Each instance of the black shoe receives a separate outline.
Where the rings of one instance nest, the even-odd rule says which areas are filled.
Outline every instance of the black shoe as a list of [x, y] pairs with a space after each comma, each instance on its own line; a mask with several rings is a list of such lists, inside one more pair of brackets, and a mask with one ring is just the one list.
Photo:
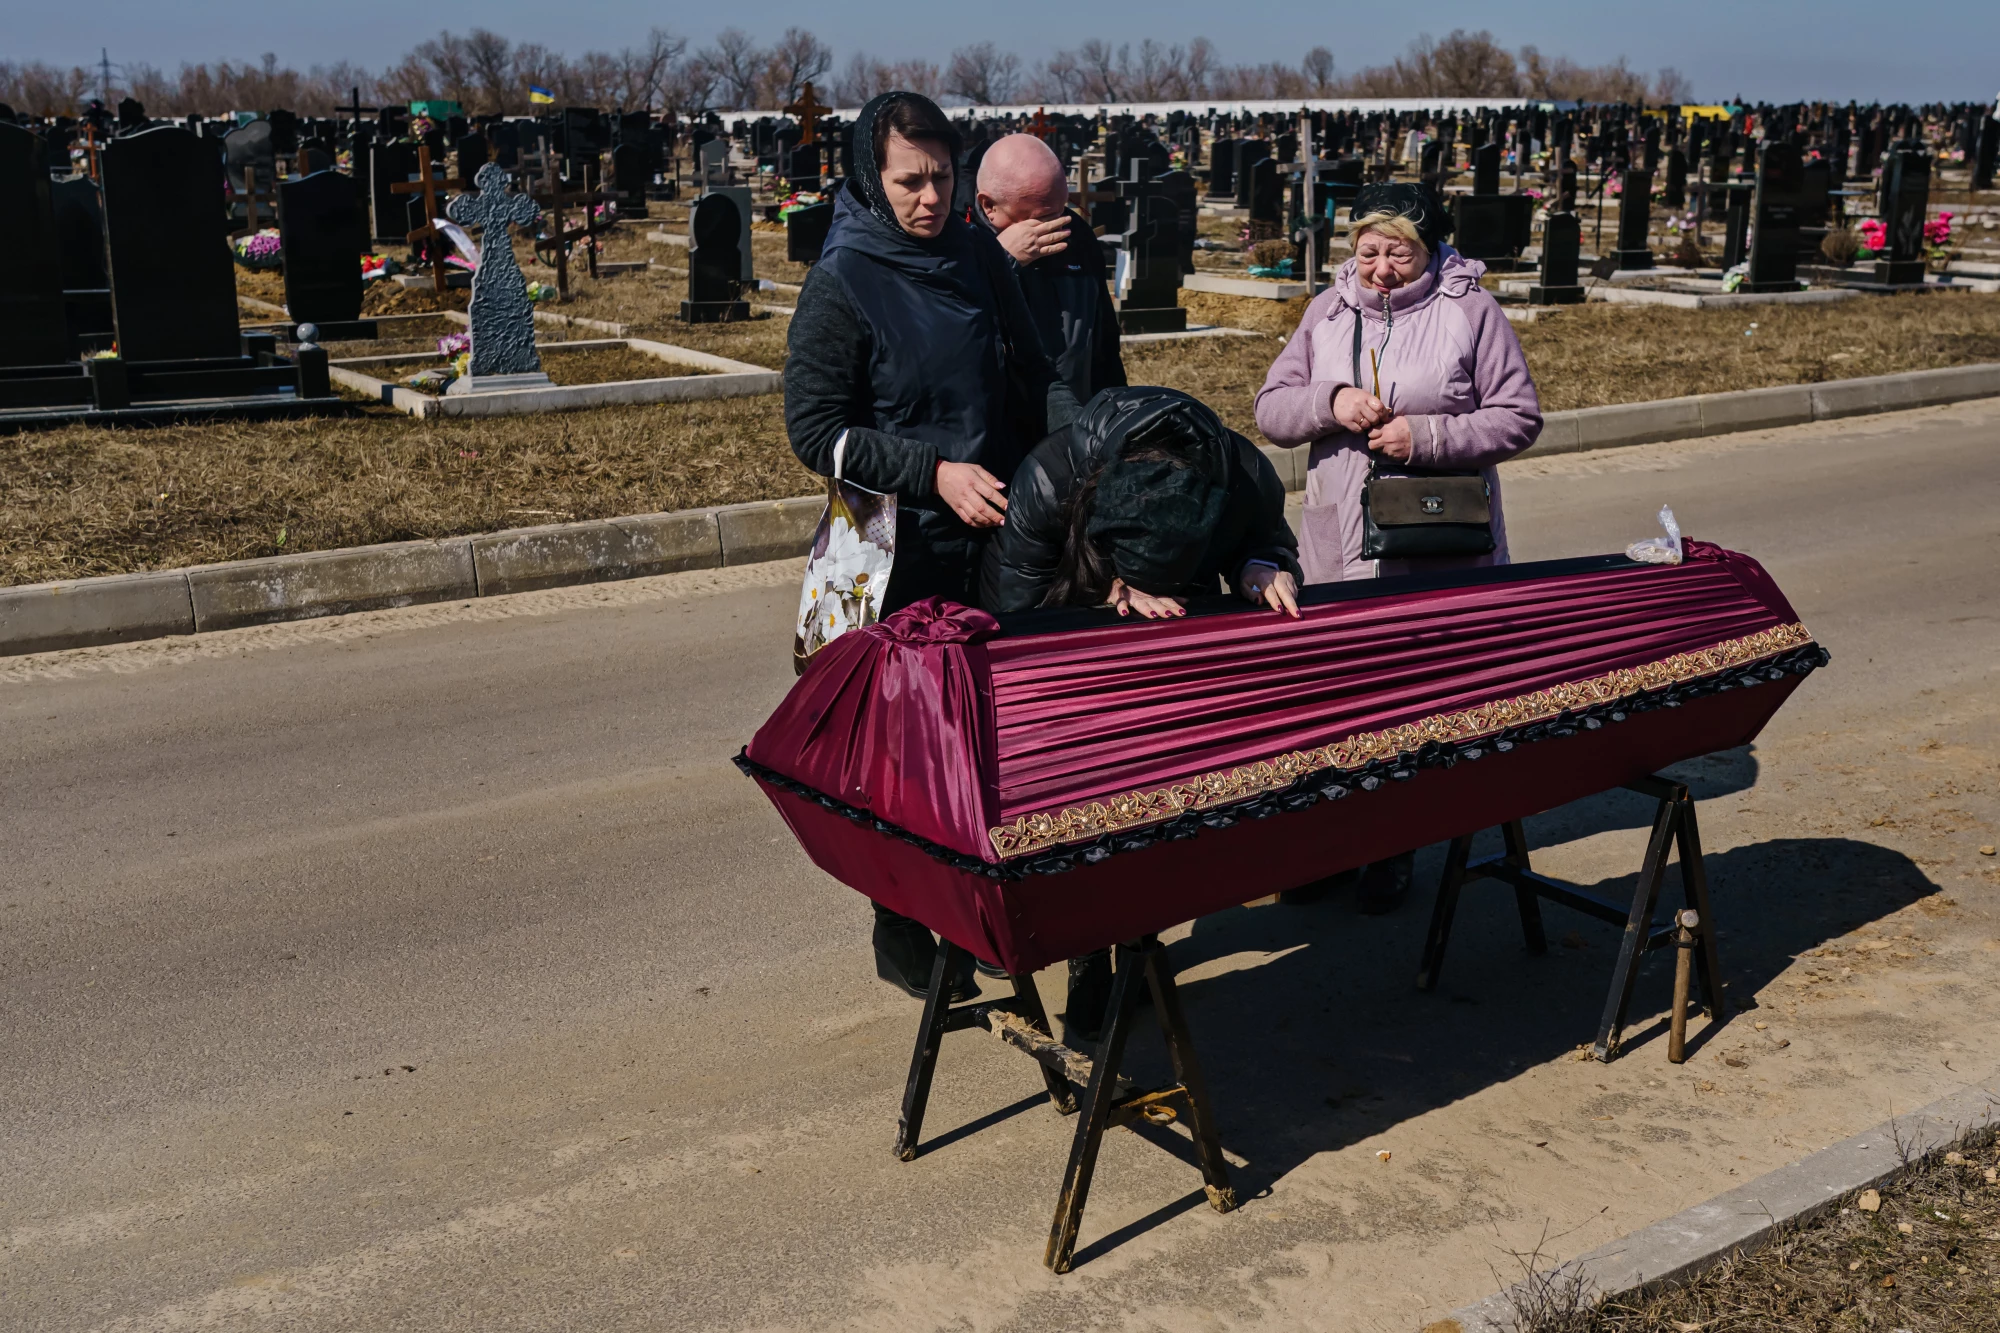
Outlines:
[[1066, 1009], [1063, 1015], [1065, 1044], [1074, 1045], [1077, 1041], [1095, 1042], [1100, 1038], [1104, 1026], [1113, 978], [1110, 952], [1107, 948], [1068, 961], [1069, 976]]
[[1358, 882], [1362, 871], [1357, 868], [1318, 879], [1302, 886], [1280, 892], [1278, 898], [1282, 905], [1300, 906], [1318, 902], [1335, 892], [1344, 892]]
[[1010, 979], [1009, 973], [996, 964], [990, 963], [983, 959], [974, 957], [974, 967], [980, 975], [999, 980], [1006, 980]]
[[1395, 911], [1408, 895], [1413, 879], [1415, 850], [1368, 865], [1363, 872], [1357, 898], [1357, 910], [1363, 915], [1382, 915]]
[[[927, 998], [939, 946], [929, 930], [916, 921], [876, 905], [873, 941], [878, 976], [918, 999]], [[970, 998], [975, 989], [970, 965], [962, 965], [950, 980], [949, 999], [955, 1003]]]

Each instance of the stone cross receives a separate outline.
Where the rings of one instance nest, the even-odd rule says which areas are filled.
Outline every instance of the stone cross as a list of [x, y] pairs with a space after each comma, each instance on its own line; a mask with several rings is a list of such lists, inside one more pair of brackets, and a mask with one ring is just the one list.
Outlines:
[[540, 222], [540, 209], [531, 198], [509, 192], [507, 170], [489, 161], [476, 174], [477, 193], [456, 195], [447, 205], [446, 216], [461, 225], [484, 228], [469, 310], [472, 376], [534, 373], [541, 370], [535, 340], [532, 306], [526, 294], [526, 283], [514, 256], [509, 226], [532, 227]]

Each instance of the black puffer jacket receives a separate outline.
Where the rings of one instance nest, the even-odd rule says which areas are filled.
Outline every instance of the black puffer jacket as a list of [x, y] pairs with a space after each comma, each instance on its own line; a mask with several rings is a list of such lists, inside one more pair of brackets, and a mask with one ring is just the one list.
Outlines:
[[973, 596], [982, 535], [965, 525], [934, 491], [939, 461], [979, 464], [1005, 482], [1034, 441], [1073, 418], [1079, 404], [1045, 357], [1033, 320], [1004, 252], [990, 231], [954, 215], [936, 239], [915, 238], [902, 229], [886, 201], [871, 150], [875, 123], [902, 93], [871, 100], [854, 125], [855, 173], [838, 196], [822, 259], [808, 276], [788, 331], [784, 410], [790, 444], [803, 464], [820, 475], [832, 475], [836, 443], [845, 435], [844, 477], [862, 487], [898, 495], [897, 550], [885, 611], [935, 593], [966, 602]]
[[1272, 465], [1250, 441], [1223, 426], [1211, 409], [1185, 393], [1157, 386], [1107, 390], [1093, 398], [1078, 420], [1046, 437], [1017, 469], [1010, 491], [1007, 521], [987, 547], [980, 574], [980, 606], [995, 613], [1039, 608], [1055, 581], [1067, 538], [1070, 502], [1078, 487], [1116, 457], [1125, 440], [1168, 412], [1180, 413], [1209, 455], [1214, 474], [1224, 478], [1230, 499], [1209, 541], [1196, 581], [1174, 592], [1183, 596], [1211, 595], [1232, 585], [1248, 561], [1262, 559], [1300, 578], [1297, 542], [1285, 518], [1285, 488]]

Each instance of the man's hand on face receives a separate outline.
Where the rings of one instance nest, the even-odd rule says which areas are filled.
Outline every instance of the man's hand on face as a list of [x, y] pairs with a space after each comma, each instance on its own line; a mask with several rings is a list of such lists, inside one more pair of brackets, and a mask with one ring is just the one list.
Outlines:
[[1053, 217], [1042, 220], [1029, 219], [1007, 226], [998, 233], [998, 239], [1005, 250], [1019, 265], [1028, 265], [1048, 256], [1060, 253], [1067, 248], [1070, 220], [1066, 214], [1059, 213]]

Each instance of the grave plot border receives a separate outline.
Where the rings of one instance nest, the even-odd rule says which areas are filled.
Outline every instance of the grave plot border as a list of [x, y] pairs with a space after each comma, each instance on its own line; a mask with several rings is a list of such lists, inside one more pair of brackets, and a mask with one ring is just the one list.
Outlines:
[[[526, 389], [460, 396], [433, 396], [351, 369], [351, 364], [376, 364], [395, 357], [356, 357], [350, 364], [329, 364], [330, 379], [419, 419], [446, 417], [482, 417], [579, 410], [604, 406], [673, 402], [768, 395], [783, 392], [782, 372], [686, 348], [639, 338], [613, 337], [541, 345], [543, 350], [584, 350], [622, 347], [652, 356], [664, 362], [700, 368], [714, 373]], [[433, 359], [420, 352], [413, 359]]]

